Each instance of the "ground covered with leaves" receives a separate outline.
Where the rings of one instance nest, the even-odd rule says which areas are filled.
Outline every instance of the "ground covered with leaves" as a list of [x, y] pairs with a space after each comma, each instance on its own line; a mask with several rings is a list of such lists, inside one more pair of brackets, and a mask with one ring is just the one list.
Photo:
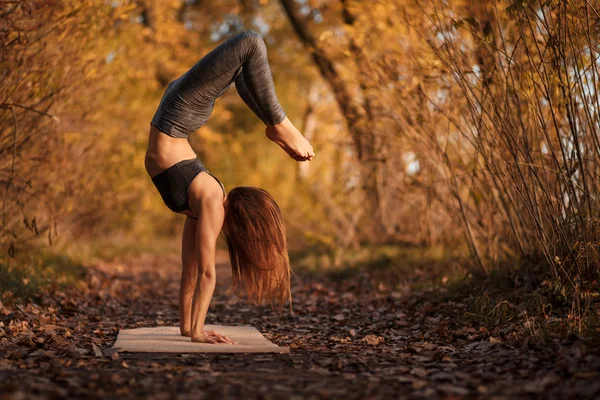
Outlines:
[[[577, 335], [531, 340], [517, 323], [494, 326], [466, 325], [461, 317], [468, 307], [461, 299], [448, 300], [426, 288], [398, 292], [385, 289], [385, 282], [374, 282], [372, 274], [360, 272], [334, 277], [324, 273], [297, 273], [293, 280], [294, 313], [277, 314], [265, 307], [249, 306], [243, 299], [228, 292], [230, 273], [225, 262], [218, 265], [218, 285], [207, 322], [222, 324], [251, 324], [276, 344], [290, 346], [291, 354], [144, 354], [118, 353], [111, 349], [120, 328], [177, 325], [177, 296], [180, 267], [177, 256], [155, 256], [145, 255], [123, 262], [100, 262], [86, 268], [84, 284], [47, 288], [38, 299], [25, 303], [17, 301], [5, 292], [0, 305], [0, 391], [6, 399], [79, 397], [92, 398], [136, 397], [155, 399], [180, 398], [358, 398], [524, 398], [594, 398], [600, 396], [600, 352], [594, 343]], [[405, 283], [409, 289], [411, 277], [407, 275]]]

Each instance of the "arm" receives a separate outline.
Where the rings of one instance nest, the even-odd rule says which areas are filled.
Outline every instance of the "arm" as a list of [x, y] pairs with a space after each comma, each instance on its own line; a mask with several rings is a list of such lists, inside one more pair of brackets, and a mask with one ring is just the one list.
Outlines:
[[214, 198], [209, 196], [202, 201], [196, 233], [196, 247], [198, 266], [198, 275], [192, 301], [192, 313], [191, 336], [193, 341], [216, 343], [216, 340], [210, 338], [204, 331], [204, 324], [208, 309], [216, 284], [215, 255], [216, 242], [222, 227], [224, 218], [224, 211], [222, 199]]
[[185, 222], [182, 239], [182, 270], [179, 295], [179, 307], [180, 331], [183, 336], [190, 336], [191, 328], [191, 310], [193, 295], [196, 286], [198, 271], [198, 265], [196, 251], [196, 241], [197, 219], [188, 217]]

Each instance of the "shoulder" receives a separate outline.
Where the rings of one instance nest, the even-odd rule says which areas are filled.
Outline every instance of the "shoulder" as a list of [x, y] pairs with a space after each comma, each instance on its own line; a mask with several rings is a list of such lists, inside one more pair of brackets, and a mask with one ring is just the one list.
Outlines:
[[188, 195], [188, 202], [190, 207], [194, 213], [198, 213], [206, 209], [224, 209], [223, 203], [224, 201], [223, 191], [220, 185], [216, 180], [206, 173], [199, 173], [190, 184]]

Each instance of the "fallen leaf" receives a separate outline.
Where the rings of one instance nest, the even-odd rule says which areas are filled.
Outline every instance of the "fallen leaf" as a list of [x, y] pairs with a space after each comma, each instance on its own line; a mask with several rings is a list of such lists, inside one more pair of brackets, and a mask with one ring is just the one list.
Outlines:
[[495, 345], [496, 344], [500, 344], [501, 342], [500, 340], [491, 336], [490, 335], [489, 340], [490, 343]]
[[419, 367], [415, 368], [414, 367], [411, 371], [411, 374], [417, 376], [421, 378], [423, 378], [427, 377], [429, 373], [428, 372], [426, 369]]
[[345, 320], [345, 316], [341, 313], [337, 314], [333, 317], [334, 320], [341, 321]]
[[380, 336], [369, 334], [371, 335], [367, 335], [362, 339], [366, 342], [371, 345], [379, 345], [379, 344], [384, 342], [384, 338]]
[[91, 342], [94, 353], [95, 356], [103, 358], [104, 356], [102, 352], [101, 348], [92, 341], [93, 342]]
[[469, 394], [469, 390], [461, 387], [448, 384], [440, 384], [437, 389], [446, 394], [453, 395], [461, 396], [465, 396]]

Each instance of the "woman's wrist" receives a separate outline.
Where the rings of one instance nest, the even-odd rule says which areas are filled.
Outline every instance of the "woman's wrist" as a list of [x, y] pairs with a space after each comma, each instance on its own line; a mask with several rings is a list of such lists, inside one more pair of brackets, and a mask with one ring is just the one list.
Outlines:
[[192, 338], [196, 338], [204, 336], [206, 334], [204, 330], [202, 328], [201, 330], [197, 330], [190, 332], [190, 335]]

